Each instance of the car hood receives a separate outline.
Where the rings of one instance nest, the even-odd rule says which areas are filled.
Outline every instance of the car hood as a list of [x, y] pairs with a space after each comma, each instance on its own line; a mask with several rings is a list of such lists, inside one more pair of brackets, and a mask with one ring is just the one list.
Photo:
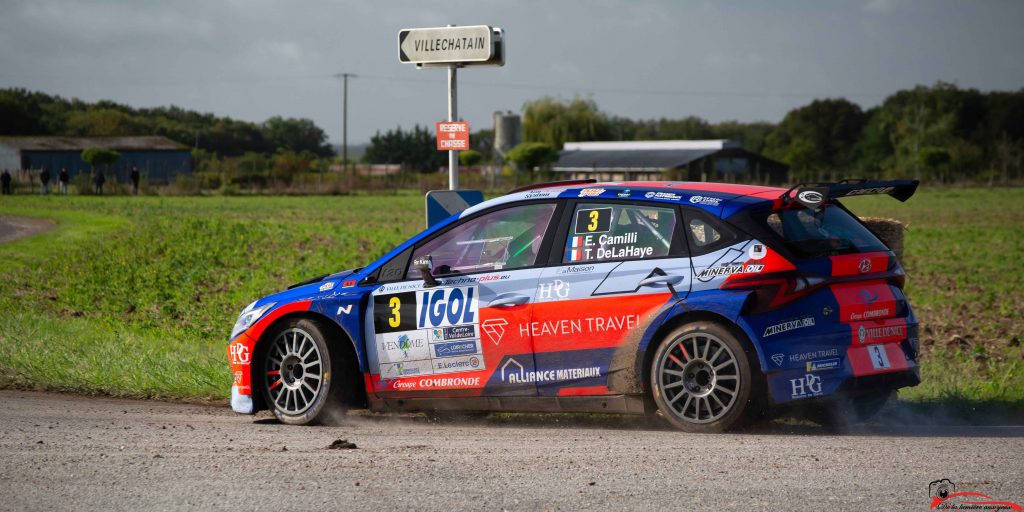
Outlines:
[[337, 273], [318, 276], [301, 282], [291, 286], [287, 289], [262, 298], [257, 301], [257, 307], [273, 301], [278, 306], [299, 300], [315, 299], [333, 293], [342, 288], [343, 281], [362, 269], [357, 268], [342, 271]]

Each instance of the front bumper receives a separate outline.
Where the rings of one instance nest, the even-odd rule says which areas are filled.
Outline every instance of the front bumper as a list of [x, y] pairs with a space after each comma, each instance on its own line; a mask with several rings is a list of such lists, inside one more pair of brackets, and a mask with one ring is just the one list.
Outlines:
[[241, 394], [238, 386], [232, 386], [231, 393], [231, 407], [234, 412], [242, 414], [254, 414], [254, 406], [251, 394]]

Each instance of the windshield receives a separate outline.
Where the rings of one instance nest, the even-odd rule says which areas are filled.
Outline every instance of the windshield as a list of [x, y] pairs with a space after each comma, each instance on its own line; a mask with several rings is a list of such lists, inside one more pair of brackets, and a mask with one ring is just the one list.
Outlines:
[[796, 208], [776, 212], [766, 211], [754, 215], [780, 237], [785, 245], [798, 256], [804, 258], [812, 258], [834, 255], [889, 250], [882, 242], [846, 210], [834, 203], [817, 212], [806, 208]]

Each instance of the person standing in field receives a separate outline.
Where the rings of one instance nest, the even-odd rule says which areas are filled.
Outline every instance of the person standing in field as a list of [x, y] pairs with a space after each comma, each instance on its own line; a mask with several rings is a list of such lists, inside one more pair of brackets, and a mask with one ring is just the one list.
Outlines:
[[43, 167], [39, 174], [41, 186], [41, 190], [40, 188], [41, 195], [49, 195], [49, 184], [51, 177], [48, 168]]
[[136, 166], [133, 166], [130, 174], [130, 178], [132, 182], [134, 196], [139, 194], [140, 173]]
[[2, 185], [2, 195], [11, 195], [11, 184], [12, 178], [8, 170], [5, 168], [0, 176], [0, 185]]
[[93, 177], [94, 190], [95, 194], [99, 195], [103, 195], [103, 186], [105, 182], [105, 177], [102, 171], [97, 169]]
[[69, 174], [66, 168], [61, 168], [58, 177], [59, 193], [62, 195], [67, 195], [67, 191], [69, 182]]

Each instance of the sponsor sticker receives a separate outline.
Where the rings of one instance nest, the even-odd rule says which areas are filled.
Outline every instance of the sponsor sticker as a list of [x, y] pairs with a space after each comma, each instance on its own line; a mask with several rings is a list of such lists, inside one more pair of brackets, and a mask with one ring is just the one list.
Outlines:
[[420, 328], [444, 327], [467, 323], [475, 323], [478, 313], [477, 290], [476, 286], [434, 289], [418, 293], [416, 304], [416, 325]]
[[623, 198], [629, 198], [631, 195], [631, 190], [627, 189], [626, 189], [616, 193], [616, 197]]
[[430, 342], [438, 342], [471, 339], [478, 338], [477, 326], [474, 323], [469, 325], [463, 325], [440, 328], [435, 328], [430, 330]]
[[323, 284], [319, 287], [319, 291], [322, 292], [328, 291], [333, 289], [335, 285], [335, 284], [332, 280], [331, 282], [327, 282]]
[[561, 267], [557, 272], [559, 274], [578, 274], [589, 273], [594, 271], [596, 267], [593, 265], [578, 265], [574, 266]]
[[806, 316], [799, 319], [791, 320], [767, 327], [764, 332], [763, 337], [768, 337], [777, 334], [793, 330], [807, 327], [811, 327], [815, 325], [815, 321], [813, 316]]
[[654, 191], [645, 193], [644, 197], [648, 199], [657, 199], [678, 201], [682, 199], [682, 197], [676, 193], [664, 192], [655, 192]]
[[558, 300], [568, 298], [570, 291], [570, 283], [557, 279], [552, 282], [538, 284], [538, 300], [547, 301]]
[[500, 373], [502, 382], [510, 384], [538, 383], [549, 382], [569, 381], [601, 377], [601, 367], [575, 367], [546, 370], [525, 370], [522, 364], [511, 357], [501, 368]]
[[721, 198], [705, 196], [695, 195], [690, 198], [689, 202], [693, 204], [708, 206], [720, 206]]
[[602, 317], [589, 317], [522, 323], [518, 325], [520, 336], [525, 337], [532, 336], [536, 337], [547, 336], [569, 336], [584, 333], [596, 333], [614, 331], [629, 330], [637, 328], [640, 323], [640, 315], [636, 314]]
[[434, 357], [439, 358], [477, 354], [479, 350], [477, 339], [465, 341], [433, 344], [432, 347]]
[[776, 353], [771, 356], [771, 359], [776, 365], [781, 367], [785, 359], [785, 355], [781, 353]]
[[496, 318], [484, 321], [481, 325], [481, 329], [496, 346], [499, 345], [501, 340], [504, 335], [506, 326], [508, 325], [508, 321], [502, 318]]
[[824, 200], [824, 196], [820, 193], [816, 191], [810, 190], [805, 191], [798, 192], [798, 200], [803, 203], [807, 205], [815, 205], [819, 204]]
[[345, 306], [339, 306], [336, 313], [336, 316], [341, 316], [342, 314], [346, 314], [346, 315], [351, 313], [353, 306], [352, 304], [349, 304]]
[[250, 364], [251, 358], [251, 354], [248, 347], [240, 342], [230, 344], [229, 347], [230, 363], [236, 365], [246, 365]]
[[419, 330], [405, 332], [387, 333], [377, 335], [377, 347], [378, 359], [382, 362], [401, 362], [415, 360], [426, 359], [430, 357], [427, 338], [424, 332]]
[[352, 287], [356, 286], [357, 282], [357, 281], [353, 279], [354, 280], [347, 280], [343, 282], [342, 287], [345, 288]]
[[485, 369], [483, 359], [478, 356], [474, 355], [472, 356], [467, 356], [451, 357], [436, 359], [432, 361], [434, 374], [449, 373], [480, 370]]
[[815, 350], [799, 353], [790, 354], [788, 360], [792, 363], [797, 363], [812, 360], [833, 357], [838, 357], [840, 351], [836, 348], [831, 348], [829, 349], [823, 349]]
[[586, 188], [579, 191], [579, 197], [596, 197], [600, 195], [605, 192], [605, 189], [597, 188]]
[[767, 256], [767, 247], [763, 244], [752, 244], [748, 250], [749, 258], [755, 260], [760, 260]]
[[830, 358], [830, 359], [811, 361], [806, 361], [806, 371], [810, 372], [832, 370], [838, 369], [841, 364], [841, 360], [838, 358]]
[[431, 364], [429, 360], [422, 360], [420, 361], [413, 361], [393, 363], [384, 363], [380, 364], [380, 377], [383, 379], [396, 379], [410, 376], [429, 375], [431, 372]]
[[822, 378], [812, 374], [806, 374], [804, 377], [790, 380], [791, 388], [791, 398], [795, 399], [808, 398], [822, 395]]
[[720, 277], [743, 273], [759, 273], [764, 269], [764, 264], [742, 263], [728, 263], [721, 266], [711, 266], [704, 269], [697, 275], [698, 280], [705, 281]]

